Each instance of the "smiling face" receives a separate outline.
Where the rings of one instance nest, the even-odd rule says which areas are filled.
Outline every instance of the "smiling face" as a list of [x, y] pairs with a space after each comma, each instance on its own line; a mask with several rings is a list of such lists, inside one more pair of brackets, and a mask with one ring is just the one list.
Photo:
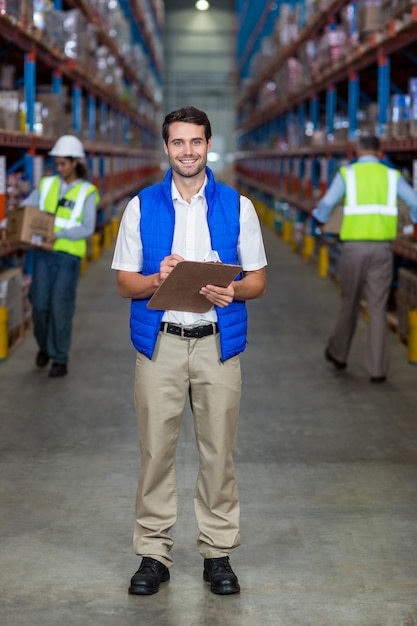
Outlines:
[[167, 143], [164, 143], [164, 150], [168, 157], [170, 165], [174, 173], [184, 178], [190, 178], [198, 176], [201, 172], [205, 171], [207, 160], [207, 154], [211, 146], [211, 139], [206, 140], [204, 126], [183, 122], [173, 122], [169, 128], [169, 135]]

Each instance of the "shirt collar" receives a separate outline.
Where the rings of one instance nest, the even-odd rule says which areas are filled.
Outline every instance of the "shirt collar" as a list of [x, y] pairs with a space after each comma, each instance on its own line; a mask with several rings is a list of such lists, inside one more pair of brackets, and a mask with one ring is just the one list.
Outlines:
[[77, 179], [68, 184], [60, 177], [59, 176], [60, 184], [60, 188], [66, 190], [70, 189], [71, 188], [76, 185], [80, 184], [82, 181], [81, 179]]
[[[172, 199], [184, 202], [184, 201], [179, 192], [174, 182], [174, 180], [172, 177], [171, 186], [171, 191]], [[205, 188], [207, 184], [208, 180], [208, 178], [206, 174], [204, 182], [202, 186], [198, 192], [192, 197], [197, 198], [199, 197], [205, 199]]]
[[380, 158], [379, 160], [377, 157], [370, 155], [365, 155], [361, 157], [360, 157], [357, 162], [363, 163], [364, 162], [380, 162]]

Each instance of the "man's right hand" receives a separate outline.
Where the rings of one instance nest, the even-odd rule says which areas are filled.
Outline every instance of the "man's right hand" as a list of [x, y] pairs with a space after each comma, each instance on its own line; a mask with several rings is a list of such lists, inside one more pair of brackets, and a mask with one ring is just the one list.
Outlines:
[[166, 257], [161, 261], [159, 275], [161, 284], [167, 277], [178, 263], [185, 260], [184, 258], [177, 254], [173, 254]]

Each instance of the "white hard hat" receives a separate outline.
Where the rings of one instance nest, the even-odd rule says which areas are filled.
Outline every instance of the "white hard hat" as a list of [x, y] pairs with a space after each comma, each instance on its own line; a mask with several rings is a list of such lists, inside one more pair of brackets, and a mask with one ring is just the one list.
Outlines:
[[56, 142], [52, 149], [49, 153], [51, 156], [62, 157], [66, 157], [81, 158], [85, 157], [83, 145], [79, 139], [75, 136], [71, 135], [62, 135]]

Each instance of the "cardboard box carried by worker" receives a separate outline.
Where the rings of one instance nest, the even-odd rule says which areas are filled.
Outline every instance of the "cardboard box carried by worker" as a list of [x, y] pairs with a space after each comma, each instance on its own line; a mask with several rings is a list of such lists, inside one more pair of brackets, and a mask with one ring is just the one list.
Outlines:
[[7, 212], [7, 239], [10, 244], [23, 248], [40, 248], [46, 250], [52, 250], [52, 244], [48, 243], [48, 239], [53, 236], [55, 215], [32, 206], [27, 206]]

